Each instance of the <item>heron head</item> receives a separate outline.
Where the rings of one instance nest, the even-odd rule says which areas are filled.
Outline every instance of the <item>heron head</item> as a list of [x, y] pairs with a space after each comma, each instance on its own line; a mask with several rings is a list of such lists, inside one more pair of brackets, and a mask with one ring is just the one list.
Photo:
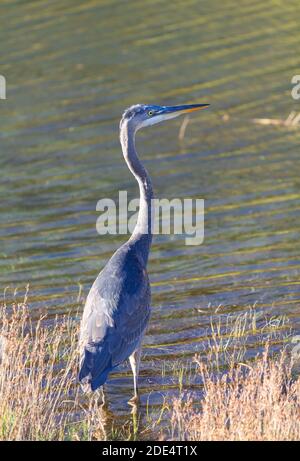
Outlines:
[[196, 104], [188, 105], [168, 106], [146, 105], [142, 104], [138, 104], [130, 107], [124, 113], [121, 120], [120, 127], [122, 127], [124, 123], [130, 124], [132, 128], [136, 131], [144, 127], [150, 126], [176, 117], [180, 115], [207, 108], [210, 104]]

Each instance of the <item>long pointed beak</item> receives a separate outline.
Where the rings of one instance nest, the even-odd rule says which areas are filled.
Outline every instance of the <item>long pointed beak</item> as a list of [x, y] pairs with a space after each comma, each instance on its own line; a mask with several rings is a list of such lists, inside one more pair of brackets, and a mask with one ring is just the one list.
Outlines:
[[208, 107], [210, 105], [208, 104], [191, 104], [193, 105], [189, 105], [169, 106], [164, 106], [161, 112], [161, 114], [175, 113], [176, 112], [177, 112], [179, 116], [180, 113], [187, 113], [204, 109]]

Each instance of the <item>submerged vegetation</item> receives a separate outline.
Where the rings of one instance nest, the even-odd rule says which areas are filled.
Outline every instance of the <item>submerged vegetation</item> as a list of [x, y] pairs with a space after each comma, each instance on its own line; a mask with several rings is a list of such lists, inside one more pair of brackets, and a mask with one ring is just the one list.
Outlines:
[[[177, 383], [177, 398], [164, 396], [164, 401], [156, 416], [146, 409], [144, 416], [134, 407], [128, 422], [120, 429], [113, 426], [113, 419], [109, 415], [109, 410], [102, 407], [98, 394], [83, 396], [77, 381], [78, 362], [77, 349], [78, 322], [68, 317], [49, 319], [44, 316], [33, 323], [25, 298], [24, 302], [10, 306], [1, 304], [0, 333], [0, 440], [83, 440], [155, 438], [179, 440], [295, 440], [300, 438], [299, 404], [300, 400], [300, 379], [293, 375], [293, 362], [289, 353], [286, 349], [271, 353], [268, 344], [274, 344], [287, 333], [287, 320], [283, 317], [263, 319], [261, 314], [251, 309], [237, 316], [225, 314], [226, 323], [218, 313], [212, 320], [207, 335], [207, 350], [202, 358], [201, 353], [194, 357], [194, 363], [180, 364], [173, 369], [174, 379]], [[253, 334], [261, 346], [262, 354], [246, 360], [246, 346]], [[202, 392], [194, 393], [193, 376], [199, 376], [201, 383], [197, 386]]]

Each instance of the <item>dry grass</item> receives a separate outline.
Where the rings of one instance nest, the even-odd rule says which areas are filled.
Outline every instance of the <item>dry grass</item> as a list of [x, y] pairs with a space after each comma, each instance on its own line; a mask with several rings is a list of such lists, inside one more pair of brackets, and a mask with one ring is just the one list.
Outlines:
[[291, 128], [299, 128], [300, 124], [300, 114], [294, 111], [292, 111], [286, 119], [273, 119], [267, 118], [253, 119], [253, 122], [257, 124], [264, 125], [283, 126]]
[[[206, 361], [196, 357], [198, 371], [201, 375], [205, 393], [200, 401], [191, 397], [185, 403], [183, 398], [185, 375], [191, 375], [191, 368], [180, 368], [174, 375], [178, 380], [180, 397], [173, 403], [166, 396], [159, 420], [154, 425], [153, 433], [161, 432], [160, 421], [166, 411], [171, 415], [172, 439], [207, 440], [220, 440], [237, 439], [242, 440], [299, 439], [300, 432], [299, 421], [300, 381], [292, 381], [291, 366], [283, 353], [275, 361], [266, 353], [260, 358], [244, 364], [249, 337], [259, 338], [260, 344], [268, 338], [276, 342], [286, 327], [284, 318], [277, 317], [261, 322], [261, 315], [251, 310], [237, 316], [225, 314], [216, 315], [207, 332], [207, 346], [204, 357]], [[0, 306], [0, 440], [90, 440], [143, 438], [145, 429], [139, 427], [140, 416], [137, 412], [122, 428], [115, 428], [114, 416], [100, 406], [97, 394], [84, 397], [77, 382], [78, 363], [77, 350], [78, 322], [67, 317], [53, 319], [41, 318], [36, 322], [32, 322], [25, 297], [24, 302], [8, 308], [5, 304]], [[148, 427], [152, 425], [150, 416]]]
[[[295, 111], [291, 111], [289, 115], [288, 115], [286, 119], [261, 118], [255, 118], [251, 120], [253, 123], [266, 126], [279, 126], [285, 127], [289, 129], [298, 129], [300, 126], [300, 113]], [[183, 122], [183, 126], [180, 130], [179, 135], [179, 140], [183, 139], [186, 127]], [[222, 120], [227, 123], [232, 117], [227, 113], [222, 114]], [[183, 136], [180, 134], [183, 133]]]
[[[197, 372], [201, 379], [203, 391], [201, 397], [196, 398], [189, 394], [184, 399], [182, 395], [174, 401], [171, 420], [172, 439], [192, 440], [300, 440], [300, 377], [294, 378], [293, 356], [296, 360], [295, 347], [288, 351], [292, 344], [288, 320], [285, 316], [267, 316], [262, 312], [257, 312], [255, 308], [250, 309], [238, 315], [213, 316], [207, 335], [209, 352], [202, 357], [198, 354], [195, 358]], [[251, 344], [262, 350], [262, 354], [247, 359], [247, 353]], [[270, 344], [274, 345], [286, 341], [287, 347], [276, 354], [270, 352]]]
[[78, 349], [77, 345], [79, 322], [67, 316], [51, 319], [43, 316], [36, 322], [32, 322], [25, 294], [24, 301], [7, 307], [5, 303], [0, 306], [0, 440], [89, 440], [122, 439], [131, 437], [131, 428], [115, 429], [109, 413], [102, 407], [99, 393], [83, 395], [78, 382]]
[[45, 325], [45, 319], [40, 319], [34, 326], [31, 321], [26, 303], [13, 306], [9, 311], [5, 306], [1, 306], [0, 320], [1, 326], [1, 338], [0, 389], [0, 440], [55, 440], [68, 438], [68, 433], [71, 434], [71, 425], [69, 429], [69, 415], [78, 403], [78, 391], [74, 385], [76, 377], [76, 349], [74, 345], [76, 338], [76, 328], [70, 319], [65, 318], [50, 327]]
[[232, 365], [227, 372], [219, 375], [212, 374], [211, 368], [208, 363], [203, 363], [199, 357], [195, 358], [204, 388], [203, 399], [195, 402], [190, 396], [185, 403], [182, 399], [175, 399], [172, 417], [172, 437], [177, 440], [250, 440], [254, 441], [263, 440], [300, 440], [300, 378], [293, 380], [292, 375], [292, 362], [288, 360], [285, 353], [281, 352], [277, 358], [270, 357], [267, 345], [262, 356], [251, 363], [246, 364], [242, 363]]

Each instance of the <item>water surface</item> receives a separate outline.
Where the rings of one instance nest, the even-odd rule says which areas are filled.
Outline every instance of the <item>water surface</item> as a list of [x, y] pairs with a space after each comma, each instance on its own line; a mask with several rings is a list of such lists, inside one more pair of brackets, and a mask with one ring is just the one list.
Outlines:
[[[155, 236], [149, 266], [153, 297], [153, 316], [146, 336], [141, 376], [142, 405], [159, 406], [164, 396], [178, 392], [171, 369], [179, 361], [189, 361], [198, 350], [205, 351], [205, 337], [211, 316], [216, 310], [237, 315], [255, 304], [258, 310], [272, 316], [287, 315], [294, 329], [299, 329], [300, 273], [300, 183], [299, 130], [253, 124], [253, 118], [286, 118], [292, 110], [299, 111], [299, 103], [290, 98], [291, 77], [299, 72], [300, 9], [298, 2], [260, 1], [159, 1], [61, 1], [4, 1], [1, 5], [2, 26], [0, 32], [2, 48], [0, 73], [7, 78], [7, 101], [1, 101], [0, 262], [0, 282], [9, 297], [16, 288], [22, 293], [26, 284], [30, 284], [30, 304], [34, 317], [44, 308], [51, 316], [77, 312], [82, 306], [92, 282], [114, 250], [125, 240], [125, 236], [99, 236], [96, 232], [96, 202], [103, 197], [118, 199], [118, 190], [127, 190], [130, 198], [137, 197], [138, 189], [122, 158], [118, 137], [118, 124], [123, 108], [135, 103], [171, 104], [209, 102], [212, 108], [191, 116], [183, 141], [177, 138], [182, 120], [177, 119], [139, 133], [137, 143], [140, 155], [151, 174], [157, 198], [205, 198], [205, 238], [202, 246], [186, 246], [183, 236]], [[126, 366], [109, 380], [109, 399], [114, 412], [128, 414], [126, 403], [131, 394], [132, 379]], [[257, 352], [257, 342], [249, 341], [249, 355]]]

